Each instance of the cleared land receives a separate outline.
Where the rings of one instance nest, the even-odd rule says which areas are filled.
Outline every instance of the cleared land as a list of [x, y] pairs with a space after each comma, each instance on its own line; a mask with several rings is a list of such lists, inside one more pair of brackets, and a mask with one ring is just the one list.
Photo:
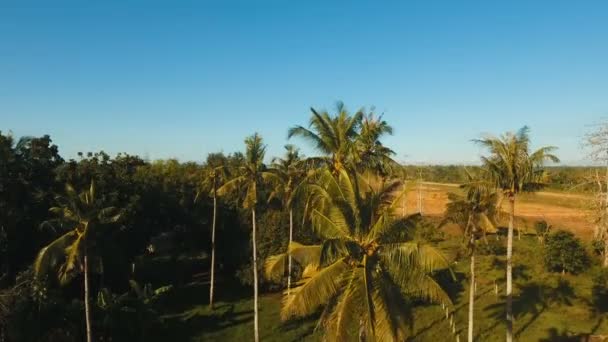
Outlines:
[[[561, 192], [541, 191], [536, 193], [518, 195], [515, 208], [516, 220], [516, 228], [521, 228], [523, 233], [533, 233], [533, 226], [535, 221], [544, 219], [556, 229], [562, 229], [571, 231], [586, 241], [591, 240], [593, 236], [593, 225], [589, 208], [593, 199], [590, 195]], [[435, 183], [423, 183], [421, 187], [422, 197], [422, 210], [425, 215], [442, 217], [448, 200], [448, 192], [461, 192], [457, 184]], [[416, 184], [410, 182], [406, 206], [406, 213], [418, 212], [418, 188]], [[500, 218], [499, 225], [505, 225], [509, 222], [506, 213], [508, 209], [506, 201], [502, 201], [501, 205], [503, 213]], [[447, 227], [448, 232], [454, 231], [454, 227]]]

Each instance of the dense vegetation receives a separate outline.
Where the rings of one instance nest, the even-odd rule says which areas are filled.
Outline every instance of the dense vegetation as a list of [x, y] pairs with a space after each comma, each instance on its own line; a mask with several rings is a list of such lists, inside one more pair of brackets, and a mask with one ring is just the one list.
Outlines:
[[[257, 133], [245, 139], [245, 152], [209, 154], [203, 164], [173, 160], [149, 161], [128, 154], [108, 155], [102, 151], [77, 155], [76, 159], [65, 160], [49, 136], [18, 138], [0, 132], [0, 341], [142, 341], [228, 337], [212, 334], [243, 323], [223, 305], [236, 299], [245, 304], [251, 292], [254, 327], [242, 338], [259, 340], [269, 336], [266, 330], [282, 318], [284, 326], [302, 324], [301, 337], [318, 338], [321, 330], [331, 340], [402, 340], [414, 336], [425, 336], [416, 323], [442, 320], [443, 329], [457, 337], [463, 329], [456, 324], [468, 321], [469, 338], [488, 335], [475, 325], [475, 283], [493, 289], [507, 281], [507, 298], [494, 298], [492, 319], [499, 325], [504, 321], [506, 301], [509, 320], [522, 314], [518, 297], [511, 303], [511, 255], [514, 222], [511, 218], [506, 243], [500, 235], [499, 197], [514, 203], [518, 192], [535, 191], [543, 187], [593, 189], [586, 184], [594, 168], [544, 167], [543, 160], [554, 159], [549, 148], [529, 152], [527, 131], [479, 140], [489, 152], [480, 166], [401, 166], [392, 160], [393, 151], [381, 143], [382, 137], [394, 131], [382, 117], [362, 111], [351, 114], [339, 103], [336, 114], [312, 110], [310, 125], [291, 127], [289, 137], [311, 144], [321, 155], [305, 159], [292, 144], [286, 147], [286, 155], [267, 164], [263, 140]], [[546, 251], [524, 267], [536, 269], [545, 263], [549, 271], [584, 274], [595, 262], [576, 238], [560, 232], [552, 233], [541, 221], [537, 243]], [[404, 180], [420, 179], [427, 181], [460, 183], [464, 192], [452, 194], [444, 218], [403, 215], [400, 209], [408, 189]], [[605, 301], [605, 274], [595, 271], [592, 303]], [[197, 330], [204, 332], [202, 338], [183, 323], [196, 316], [213, 317]], [[183, 315], [175, 314], [185, 302], [210, 304]], [[442, 229], [448, 222], [461, 228], [462, 237], [446, 237]], [[515, 251], [514, 284], [522, 287], [519, 259]], [[467, 318], [463, 318], [460, 304], [469, 303]], [[278, 306], [277, 291], [285, 290], [283, 302]], [[469, 291], [468, 302], [460, 295], [466, 285]], [[524, 249], [533, 249], [529, 238]], [[483, 315], [481, 327], [490, 316]]]

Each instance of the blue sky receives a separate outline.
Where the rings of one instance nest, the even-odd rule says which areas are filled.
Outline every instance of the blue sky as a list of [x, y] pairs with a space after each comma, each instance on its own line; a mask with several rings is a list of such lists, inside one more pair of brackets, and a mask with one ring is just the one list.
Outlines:
[[[498, 133], [530, 125], [534, 145], [558, 145], [561, 158], [568, 163], [584, 163], [580, 142], [589, 125], [608, 115], [608, 1], [430, 1], [408, 2], [317, 1], [258, 1], [158, 2], [144, 1], [52, 2], [0, 1], [0, 130], [20, 136], [50, 134], [65, 157], [74, 157], [78, 151], [104, 150], [113, 154], [123, 151], [155, 159], [172, 157], [200, 161], [210, 152], [242, 150], [244, 137], [256, 131], [264, 135], [270, 155], [281, 154], [289, 126], [308, 123], [310, 106], [332, 110], [337, 99], [344, 101], [350, 110], [373, 106], [395, 127], [395, 135], [385, 140], [397, 153], [397, 160], [432, 163], [476, 163], [481, 151], [469, 141], [485, 132]], [[305, 147], [306, 155], [315, 152]]]

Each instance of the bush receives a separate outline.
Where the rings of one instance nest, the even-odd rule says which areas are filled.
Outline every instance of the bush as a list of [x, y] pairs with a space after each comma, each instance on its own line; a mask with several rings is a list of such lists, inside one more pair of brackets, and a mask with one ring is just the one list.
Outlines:
[[414, 239], [430, 243], [436, 242], [444, 240], [445, 236], [444, 231], [440, 227], [430, 220], [424, 217], [419, 217], [415, 222], [414, 235]]
[[586, 268], [589, 264], [589, 258], [580, 240], [574, 236], [571, 232], [560, 230], [548, 236], [544, 248], [544, 260], [546, 268], [550, 271], [555, 272], [567, 272], [575, 274]]
[[591, 303], [594, 310], [599, 313], [604, 313], [608, 312], [608, 270], [603, 268], [597, 268], [593, 270], [592, 275], [593, 286], [592, 287], [592, 299]]
[[506, 248], [503, 241], [499, 240], [492, 239], [488, 239], [487, 245], [484, 241], [477, 244], [477, 253], [480, 255], [506, 255]]
[[540, 221], [535, 222], [534, 229], [535, 227], [536, 234], [538, 239], [541, 244], [543, 244], [546, 238], [550, 232], [552, 227], [544, 220], [540, 220]]
[[594, 254], [599, 256], [603, 256], [604, 252], [605, 243], [603, 240], [599, 239], [596, 239], [592, 241], [592, 250]]

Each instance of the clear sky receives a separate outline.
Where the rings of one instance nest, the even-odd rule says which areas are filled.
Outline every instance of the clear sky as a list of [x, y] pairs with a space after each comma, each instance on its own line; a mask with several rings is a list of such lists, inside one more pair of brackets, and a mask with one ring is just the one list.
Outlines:
[[77, 151], [104, 150], [112, 154], [123, 151], [155, 159], [173, 157], [183, 160], [203, 160], [208, 152], [242, 150], [244, 137], [258, 130], [265, 138], [270, 156], [280, 154], [287, 139], [287, 127], [309, 122], [309, 107], [333, 109], [336, 101], [342, 99], [350, 110], [373, 106], [395, 127], [395, 135], [385, 142], [399, 153], [395, 159], [431, 163], [476, 163], [481, 151], [469, 141], [485, 132], [498, 133], [530, 125], [534, 145], [557, 145], [563, 161], [579, 164], [584, 157], [579, 144], [588, 125], [608, 115], [608, 1], [420, 1], [416, 2], [344, 1], [165, 1], [106, 1], [42, 2], [0, 0], [0, 130], [19, 136], [50, 134], [65, 157], [74, 157]]

